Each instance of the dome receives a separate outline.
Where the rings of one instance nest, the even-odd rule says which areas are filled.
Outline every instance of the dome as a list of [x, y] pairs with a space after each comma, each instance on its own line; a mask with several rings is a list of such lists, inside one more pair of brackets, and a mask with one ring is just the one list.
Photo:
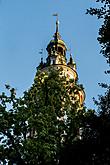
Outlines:
[[54, 45], [60, 46], [66, 49], [64, 50], [67, 50], [67, 47], [64, 41], [60, 39], [56, 40], [54, 39], [52, 40], [51, 40], [47, 46], [47, 52], [48, 50], [48, 49], [54, 47]]
[[56, 22], [56, 32], [54, 34], [53, 38], [49, 43], [47, 46], [47, 50], [49, 53], [50, 49], [53, 50], [57, 50], [55, 51], [59, 50], [56, 48], [60, 48], [64, 50], [62, 51], [65, 51], [66, 53], [67, 49], [65, 42], [62, 40], [58, 30], [59, 29], [58, 26], [59, 22], [58, 24], [58, 19]]

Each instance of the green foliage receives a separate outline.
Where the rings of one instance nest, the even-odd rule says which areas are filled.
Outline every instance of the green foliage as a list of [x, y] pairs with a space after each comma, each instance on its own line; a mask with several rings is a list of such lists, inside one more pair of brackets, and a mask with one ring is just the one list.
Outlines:
[[[76, 143], [66, 145], [62, 153], [62, 158], [61, 156], [60, 163], [61, 165], [65, 165], [69, 164], [70, 165], [74, 164], [83, 165], [109, 165], [110, 163], [110, 130], [110, 84], [102, 83], [98, 84], [107, 91], [105, 93], [104, 95], [99, 95], [99, 98], [97, 102], [94, 98], [94, 103], [97, 105], [98, 109], [97, 113], [93, 110], [87, 110], [83, 115], [79, 116], [80, 120], [80, 127], [82, 131], [81, 134], [81, 139], [76, 141]], [[98, 40], [101, 46], [101, 52], [106, 59], [107, 62], [110, 66], [110, 0], [96, 0], [96, 1], [101, 7], [97, 8], [93, 8], [87, 9], [87, 14], [94, 15], [103, 22], [101, 27], [99, 30], [99, 35]], [[104, 73], [110, 74], [110, 70], [109, 70]]]
[[100, 3], [100, 6], [102, 7], [98, 8], [93, 8], [87, 9], [87, 13], [92, 14], [90, 15], [95, 15], [99, 18], [97, 19], [102, 19], [103, 21], [103, 23], [100, 29], [99, 30], [99, 35], [98, 40], [101, 46], [101, 52], [104, 56], [105, 57], [108, 64], [110, 64], [110, 1], [108, 0], [96, 0], [97, 3]]
[[[9, 165], [10, 164], [16, 163], [17, 165], [21, 164], [28, 165], [33, 165], [37, 164], [41, 165], [52, 164], [59, 164], [60, 157], [62, 152], [64, 148], [67, 144], [72, 144], [78, 139], [79, 133], [78, 129], [79, 129], [81, 123], [80, 120], [80, 116], [83, 116], [83, 113], [79, 110], [79, 104], [77, 100], [73, 102], [70, 98], [69, 93], [75, 93], [75, 90], [80, 89], [71, 82], [65, 80], [67, 79], [63, 76], [59, 76], [61, 72], [51, 69], [47, 72], [42, 72], [38, 71], [35, 77], [34, 82], [30, 89], [28, 91], [24, 92], [24, 96], [21, 98], [17, 98], [16, 95], [15, 89], [7, 85], [6, 86], [9, 92], [9, 97], [4, 92], [0, 96], [0, 161], [3, 163], [7, 161]], [[73, 98], [76, 99], [76, 95], [73, 95]]]
[[[99, 95], [99, 98], [97, 102], [94, 98], [94, 103], [98, 106], [98, 110], [97, 115], [92, 111], [88, 111], [83, 119], [84, 119], [84, 125], [83, 129], [82, 140], [81, 144], [78, 143], [83, 150], [83, 146], [84, 147], [86, 151], [85, 153], [86, 157], [83, 155], [83, 157], [80, 156], [80, 160], [81, 160], [80, 164], [93, 164], [100, 165], [105, 164], [109, 165], [110, 163], [110, 141], [109, 143], [110, 135], [109, 131], [110, 127], [110, 84], [103, 83], [99, 83], [99, 84], [102, 88], [106, 89], [106, 91], [104, 95]], [[101, 46], [101, 52], [104, 56], [105, 57], [108, 64], [110, 64], [110, 1], [108, 0], [96, 0], [97, 3], [100, 3], [101, 8], [91, 8], [86, 12], [90, 14], [91, 15], [96, 15], [98, 19], [102, 19], [103, 23], [100, 29], [99, 30], [99, 35], [98, 40]], [[106, 73], [110, 73], [109, 69]]]

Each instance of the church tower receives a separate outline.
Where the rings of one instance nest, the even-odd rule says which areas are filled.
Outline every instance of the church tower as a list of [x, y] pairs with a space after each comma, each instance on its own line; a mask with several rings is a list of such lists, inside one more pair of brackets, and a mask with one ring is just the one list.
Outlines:
[[85, 93], [83, 89], [77, 85], [78, 75], [76, 69], [76, 64], [73, 59], [71, 53], [70, 56], [68, 63], [67, 60], [66, 56], [67, 48], [67, 47], [64, 41], [63, 41], [59, 32], [59, 25], [58, 16], [56, 15], [54, 16], [57, 16], [56, 25], [56, 30], [54, 34], [53, 38], [48, 44], [46, 49], [48, 53], [48, 57], [46, 59], [46, 63], [43, 62], [43, 58], [41, 58], [41, 61], [38, 67], [36, 68], [42, 72], [48, 71], [49, 68], [52, 67], [55, 69], [62, 69], [62, 75], [64, 75], [67, 79], [68, 80], [72, 79], [76, 87], [76, 97], [78, 102], [79, 100], [80, 108], [81, 106], [82, 108], [85, 97]]

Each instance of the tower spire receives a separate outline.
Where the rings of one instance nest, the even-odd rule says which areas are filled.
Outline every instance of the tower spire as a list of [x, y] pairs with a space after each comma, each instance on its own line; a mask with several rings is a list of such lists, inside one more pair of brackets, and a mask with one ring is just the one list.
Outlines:
[[56, 13], [52, 15], [56, 17], [56, 33], [58, 33], [59, 27], [59, 22], [58, 17], [58, 13]]
[[59, 33], [59, 26], [58, 13], [56, 13], [52, 15], [56, 17], [56, 31], [54, 37], [56, 40], [60, 39], [61, 37]]

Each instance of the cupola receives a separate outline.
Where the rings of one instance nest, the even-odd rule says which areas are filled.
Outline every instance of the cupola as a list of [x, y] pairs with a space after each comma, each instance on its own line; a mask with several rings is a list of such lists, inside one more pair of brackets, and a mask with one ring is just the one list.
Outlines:
[[66, 54], [67, 48], [65, 42], [61, 39], [61, 35], [59, 33], [59, 22], [57, 17], [56, 24], [56, 32], [54, 34], [53, 39], [48, 43], [50, 44], [48, 44], [46, 49], [48, 53], [48, 57], [47, 60], [50, 61], [50, 64], [66, 64]]

